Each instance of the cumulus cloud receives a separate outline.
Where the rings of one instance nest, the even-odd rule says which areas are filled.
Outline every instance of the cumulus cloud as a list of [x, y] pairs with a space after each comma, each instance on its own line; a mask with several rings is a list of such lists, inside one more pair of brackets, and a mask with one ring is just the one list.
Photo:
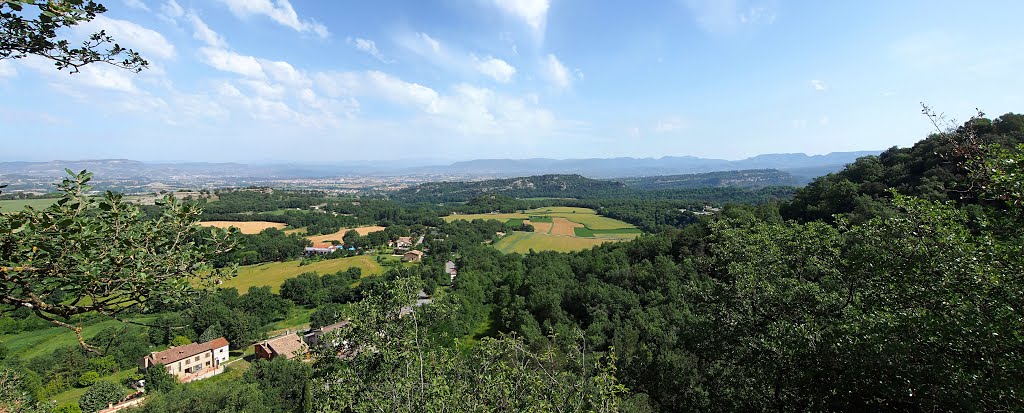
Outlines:
[[354, 45], [359, 50], [369, 54], [378, 60], [385, 63], [392, 63], [384, 57], [377, 47], [374, 41], [361, 38], [353, 38], [349, 37], [347, 40], [348, 43]]
[[450, 93], [443, 94], [427, 86], [403, 80], [395, 76], [379, 71], [347, 72], [321, 73], [315, 77], [316, 85], [331, 96], [354, 96], [378, 99], [415, 110], [441, 128], [467, 134], [489, 135], [550, 129], [555, 122], [554, 116], [547, 110], [537, 107], [534, 100], [502, 95], [490, 89], [466, 84], [454, 85]]
[[824, 81], [820, 80], [810, 80], [809, 83], [814, 90], [819, 91], [824, 91], [828, 89], [827, 85]]
[[548, 54], [543, 61], [543, 66], [545, 75], [551, 84], [560, 89], [567, 89], [571, 87], [573, 79], [573, 75], [565, 65], [561, 63], [554, 54]]
[[198, 40], [202, 41], [212, 48], [227, 48], [227, 41], [221, 36], [210, 28], [195, 12], [189, 12], [186, 17], [193, 26], [193, 37]]
[[308, 87], [312, 82], [308, 76], [295, 68], [289, 63], [282, 61], [273, 61], [261, 59], [259, 61], [264, 71], [269, 74], [272, 79], [283, 84], [296, 88], [301, 88]]
[[252, 56], [241, 55], [227, 50], [209, 47], [203, 47], [199, 49], [201, 60], [208, 65], [214, 68], [222, 71], [229, 72], [252, 78], [264, 78], [265, 74], [259, 60]]
[[171, 59], [175, 57], [175, 48], [163, 35], [158, 32], [128, 21], [109, 18], [99, 14], [92, 21], [74, 26], [73, 30], [77, 35], [85, 37], [102, 30], [117, 40], [119, 44], [140, 52], [146, 59]]
[[495, 5], [505, 13], [521, 20], [529, 26], [535, 34], [543, 34], [546, 25], [547, 15], [550, 5], [549, 0], [493, 0]]
[[478, 71], [483, 74], [488, 76], [501, 83], [506, 83], [510, 82], [516, 73], [516, 69], [514, 67], [503, 60], [492, 57], [483, 58], [483, 59], [473, 56], [474, 62]]
[[263, 15], [280, 24], [300, 32], [312, 33], [322, 38], [329, 37], [329, 32], [325, 26], [311, 19], [300, 19], [298, 15], [288, 0], [221, 0], [222, 3], [226, 4], [231, 12], [240, 18], [246, 18], [253, 15]]

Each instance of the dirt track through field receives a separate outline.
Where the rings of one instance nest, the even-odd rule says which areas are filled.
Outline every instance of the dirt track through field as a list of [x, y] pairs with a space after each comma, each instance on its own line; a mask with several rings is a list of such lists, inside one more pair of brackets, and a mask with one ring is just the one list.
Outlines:
[[583, 225], [575, 222], [570, 221], [567, 219], [559, 217], [553, 217], [552, 220], [553, 221], [551, 230], [550, 234], [555, 235], [571, 236], [575, 236], [575, 232], [574, 228], [579, 227], [583, 227]]

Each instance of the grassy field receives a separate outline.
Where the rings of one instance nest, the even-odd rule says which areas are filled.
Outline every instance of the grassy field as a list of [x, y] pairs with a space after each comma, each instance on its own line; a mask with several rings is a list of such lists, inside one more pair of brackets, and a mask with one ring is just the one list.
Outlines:
[[636, 228], [624, 228], [601, 230], [594, 230], [584, 227], [574, 228], [575, 236], [579, 237], [615, 239], [630, 239], [634, 238], [642, 233], [642, 231]]
[[56, 202], [57, 198], [45, 198], [43, 199], [6, 200], [0, 200], [0, 212], [13, 212], [21, 210], [28, 206], [30, 206], [35, 209], [42, 209], [48, 207]]
[[[53, 400], [56, 401], [57, 406], [60, 406], [72, 403], [77, 403], [80, 398], [89, 388], [73, 388], [69, 390], [58, 394], [53, 397]], [[124, 369], [111, 375], [101, 378], [100, 381], [106, 381], [114, 383], [120, 386], [126, 397], [128, 395], [133, 391], [123, 386], [122, 381], [136, 372], [135, 368]]]
[[597, 245], [613, 241], [606, 239], [584, 238], [566, 236], [562, 236], [524, 232], [515, 232], [504, 237], [492, 246], [505, 253], [525, 253], [532, 249], [535, 251], [549, 251], [568, 252], [588, 249]]
[[299, 266], [300, 261], [294, 261], [267, 263], [240, 267], [237, 276], [224, 282], [220, 287], [225, 288], [235, 287], [242, 293], [246, 293], [251, 286], [270, 286], [276, 294], [285, 280], [306, 272], [316, 272], [322, 275], [348, 269], [352, 267], [361, 268], [363, 276], [374, 275], [382, 273], [383, 269], [372, 256], [360, 256], [332, 259], [316, 262], [303, 266]]
[[[50, 328], [13, 334], [0, 335], [0, 344], [7, 348], [10, 353], [23, 359], [28, 359], [38, 356], [50, 354], [54, 350], [58, 348], [78, 345], [77, 339], [74, 332], [66, 328], [54, 326]], [[110, 319], [92, 320], [83, 327], [82, 335], [87, 339], [91, 338], [104, 329], [110, 327], [122, 327], [126, 325], [119, 321]], [[149, 321], [146, 317], [138, 319], [142, 321]]]
[[234, 227], [239, 229], [244, 234], [257, 234], [265, 229], [270, 228], [284, 229], [287, 225], [283, 223], [270, 222], [264, 221], [200, 221], [198, 224], [202, 226], [209, 226], [221, 228], [225, 228]]
[[343, 228], [333, 234], [309, 236], [305, 237], [314, 243], [325, 243], [332, 240], [341, 242], [344, 234], [351, 230], [355, 230], [360, 236], [365, 236], [370, 233], [386, 230], [386, 227], [380, 226], [363, 226], [365, 227], [347, 228]]
[[528, 219], [532, 222], [551, 223], [552, 221], [552, 216], [540, 215], [531, 215]]
[[446, 222], [451, 222], [457, 220], [462, 220], [471, 221], [476, 219], [491, 220], [496, 220], [506, 222], [512, 219], [517, 219], [524, 220], [529, 218], [529, 216], [525, 214], [515, 213], [504, 213], [502, 214], [456, 214], [443, 217]]

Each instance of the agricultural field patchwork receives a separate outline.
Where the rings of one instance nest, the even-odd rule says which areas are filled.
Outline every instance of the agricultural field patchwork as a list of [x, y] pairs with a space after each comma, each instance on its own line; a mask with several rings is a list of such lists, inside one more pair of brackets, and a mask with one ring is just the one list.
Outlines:
[[221, 228], [225, 228], [234, 227], [239, 229], [242, 234], [257, 234], [268, 228], [284, 229], [287, 225], [282, 223], [263, 221], [200, 221], [198, 224], [202, 226], [207, 226]]
[[534, 233], [514, 232], [495, 243], [494, 247], [504, 252], [527, 252], [531, 249], [538, 251], [550, 250], [555, 251], [574, 251], [584, 249], [607, 242], [628, 241], [638, 236], [643, 232], [631, 224], [597, 214], [592, 208], [554, 206], [528, 210], [522, 213], [482, 214], [458, 214], [444, 217], [445, 221], [482, 219], [502, 221], [514, 226], [525, 223], [534, 227]]

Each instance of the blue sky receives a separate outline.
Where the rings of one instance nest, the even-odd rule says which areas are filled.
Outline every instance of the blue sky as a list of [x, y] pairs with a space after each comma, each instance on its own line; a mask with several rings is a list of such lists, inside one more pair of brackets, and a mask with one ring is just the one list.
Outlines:
[[790, 152], [821, 153], [906, 146], [924, 137], [932, 127], [919, 112], [922, 101], [960, 120], [979, 108], [991, 115], [1024, 111], [1024, 26], [1020, 23], [1024, 2], [900, 1], [879, 2], [698, 0], [624, 2], [569, 0], [332, 1], [290, 0], [105, 0], [109, 13], [64, 35], [77, 39], [100, 28], [147, 57], [153, 67], [138, 75], [96, 64], [72, 76], [37, 58], [0, 61], [1, 160], [126, 158], [148, 161], [334, 162], [347, 160], [516, 158], [651, 157], [687, 155], [736, 159], [763, 153]]

